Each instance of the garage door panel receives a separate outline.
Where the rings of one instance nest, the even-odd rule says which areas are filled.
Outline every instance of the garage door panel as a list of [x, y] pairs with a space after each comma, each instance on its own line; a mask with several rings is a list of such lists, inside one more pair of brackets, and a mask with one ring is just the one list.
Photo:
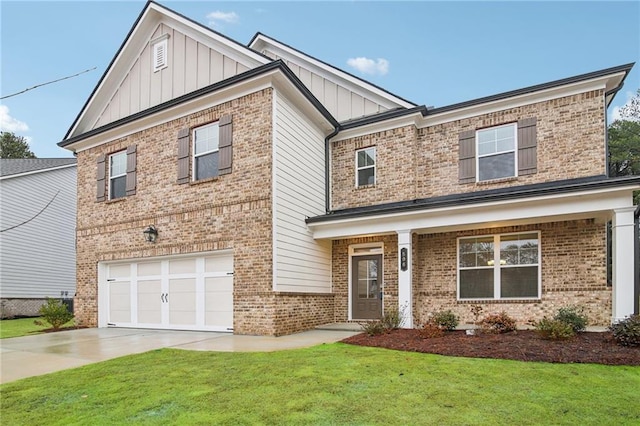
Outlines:
[[233, 259], [228, 251], [227, 253], [175, 258], [157, 258], [126, 264], [107, 265], [107, 278], [109, 282], [108, 300], [110, 323], [135, 327], [191, 329], [196, 330], [232, 330], [233, 324]]
[[109, 286], [110, 309], [109, 316], [109, 322], [114, 323], [131, 323], [131, 297], [130, 292], [131, 282], [111, 282]]

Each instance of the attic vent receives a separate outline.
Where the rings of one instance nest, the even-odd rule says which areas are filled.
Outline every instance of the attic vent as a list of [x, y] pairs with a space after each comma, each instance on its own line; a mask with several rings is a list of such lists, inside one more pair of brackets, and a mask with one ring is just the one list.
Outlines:
[[157, 42], [152, 46], [153, 57], [152, 59], [153, 67], [153, 71], [155, 72], [159, 71], [167, 66], [167, 39], [165, 38]]

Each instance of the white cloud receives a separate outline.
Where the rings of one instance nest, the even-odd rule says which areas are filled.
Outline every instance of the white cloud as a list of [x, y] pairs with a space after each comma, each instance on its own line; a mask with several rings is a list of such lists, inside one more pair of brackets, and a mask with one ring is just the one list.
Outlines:
[[13, 132], [22, 132], [30, 130], [27, 124], [14, 118], [10, 116], [9, 112], [9, 108], [5, 105], [0, 105], [0, 130], [4, 131]]
[[239, 15], [234, 12], [215, 11], [210, 13], [206, 16], [209, 21], [209, 26], [216, 28], [220, 28], [222, 23], [231, 23], [229, 24], [237, 23], [239, 19]]
[[373, 75], [386, 75], [389, 70], [389, 61], [383, 58], [379, 58], [375, 60], [364, 57], [360, 57], [356, 58], [352, 58], [348, 59], [347, 64], [351, 67], [363, 73]]

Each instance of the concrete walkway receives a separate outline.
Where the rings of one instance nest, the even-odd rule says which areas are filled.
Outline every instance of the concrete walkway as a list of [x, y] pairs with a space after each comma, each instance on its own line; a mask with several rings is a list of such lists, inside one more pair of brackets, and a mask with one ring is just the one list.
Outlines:
[[300, 348], [338, 341], [361, 332], [352, 328], [336, 326], [313, 330], [280, 337], [235, 335], [227, 333], [116, 328], [95, 328], [74, 330], [5, 339], [0, 340], [0, 384], [24, 378], [81, 366], [122, 356], [150, 351], [161, 348], [170, 348], [190, 350], [234, 352], [271, 351]]

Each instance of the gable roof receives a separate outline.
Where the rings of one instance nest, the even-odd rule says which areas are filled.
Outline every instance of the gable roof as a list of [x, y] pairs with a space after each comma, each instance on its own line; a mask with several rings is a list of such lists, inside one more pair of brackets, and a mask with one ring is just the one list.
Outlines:
[[34, 159], [0, 159], [0, 177], [4, 177], [34, 172], [46, 171], [50, 169], [58, 168], [66, 166], [75, 165], [77, 161], [75, 158], [38, 158]]
[[91, 116], [97, 116], [101, 111], [102, 103], [107, 102], [111, 97], [111, 93], [116, 89], [124, 74], [128, 71], [132, 61], [137, 57], [144, 45], [146, 45], [153, 30], [164, 18], [179, 24], [226, 48], [242, 58], [246, 63], [251, 64], [251, 68], [271, 62], [270, 58], [256, 52], [240, 43], [154, 1], [149, 0], [146, 4], [92, 92], [65, 135], [64, 139], [84, 133], [88, 129]]
[[261, 53], [266, 48], [271, 48], [275, 47], [279, 52], [287, 54], [288, 58], [295, 58], [309, 65], [313, 68], [325, 71], [329, 75], [336, 79], [342, 80], [351, 84], [355, 85], [384, 99], [391, 104], [389, 108], [411, 108], [418, 105], [401, 97], [400, 97], [381, 87], [319, 59], [305, 53], [287, 44], [273, 38], [258, 31], [247, 45], [259, 53]]

